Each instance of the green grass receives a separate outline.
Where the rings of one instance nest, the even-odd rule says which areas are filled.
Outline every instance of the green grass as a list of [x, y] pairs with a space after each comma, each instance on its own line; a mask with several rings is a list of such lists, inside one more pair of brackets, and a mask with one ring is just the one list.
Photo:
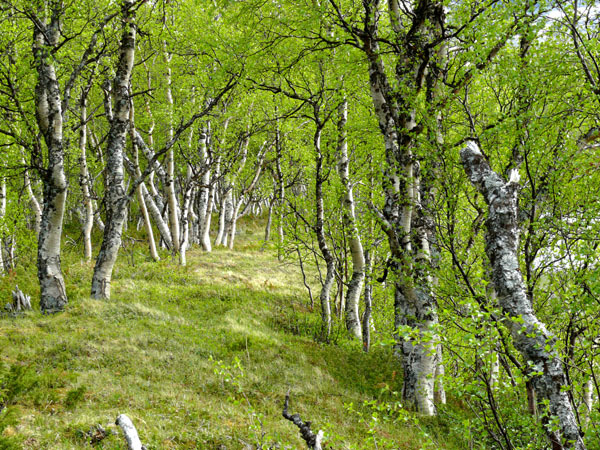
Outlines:
[[[312, 339], [318, 328], [318, 312], [310, 312], [298, 269], [278, 261], [271, 250], [259, 251], [260, 230], [248, 225], [233, 251], [217, 249], [210, 254], [195, 250], [188, 253], [188, 267], [180, 267], [166, 255], [158, 264], [147, 260], [143, 246], [126, 248], [114, 273], [111, 301], [98, 301], [88, 298], [92, 265], [81, 262], [74, 249], [67, 249], [63, 264], [71, 302], [65, 312], [47, 317], [35, 311], [20, 317], [0, 317], [0, 406], [11, 368], [21, 368], [21, 392], [16, 392], [4, 413], [0, 413], [0, 448], [75, 449], [90, 445], [97, 423], [110, 431], [109, 436], [94, 445], [98, 448], [121, 449], [126, 445], [114, 422], [119, 413], [129, 414], [148, 449], [187, 448], [216, 449], [242, 449], [246, 444], [279, 443], [282, 448], [305, 448], [296, 428], [280, 416], [286, 390], [291, 389], [291, 410], [326, 431], [326, 444], [337, 448], [375, 448], [374, 439], [382, 446], [387, 439], [396, 448], [464, 448], [458, 437], [448, 438], [449, 432], [436, 420], [425, 420], [405, 411], [392, 414], [379, 411], [374, 422], [373, 407], [364, 406], [365, 401], [381, 401], [388, 404], [398, 399], [390, 392], [400, 390], [398, 366], [387, 347], [377, 346], [368, 354], [363, 353], [358, 342], [349, 342], [341, 332], [336, 345], [321, 344]], [[0, 298], [8, 300], [15, 283], [34, 298], [38, 295], [34, 267], [0, 278]]]

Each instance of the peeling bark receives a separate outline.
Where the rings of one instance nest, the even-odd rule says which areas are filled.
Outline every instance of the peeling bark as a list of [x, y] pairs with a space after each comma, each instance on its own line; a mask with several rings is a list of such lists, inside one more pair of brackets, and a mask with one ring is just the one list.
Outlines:
[[60, 260], [61, 238], [67, 191], [67, 182], [64, 171], [63, 128], [63, 113], [60, 89], [50, 50], [57, 45], [60, 13], [54, 11], [49, 24], [38, 20], [34, 27], [33, 40], [33, 53], [38, 76], [35, 92], [36, 104], [36, 119], [48, 151], [48, 160], [46, 169], [42, 172], [44, 203], [38, 237], [38, 253], [37, 257], [38, 277], [40, 284], [40, 306], [43, 312], [53, 312], [63, 310], [67, 303], [67, 298]]
[[469, 141], [461, 153], [461, 161], [470, 180], [484, 197], [489, 209], [487, 222], [486, 251], [492, 267], [492, 278], [500, 306], [509, 319], [507, 323], [511, 332], [515, 346], [539, 375], [533, 376], [531, 380], [538, 395], [548, 400], [550, 414], [558, 419], [562, 442], [559, 448], [584, 450], [585, 448], [566, 389], [567, 383], [559, 354], [556, 348], [556, 339], [536, 316], [527, 295], [524, 280], [519, 268], [518, 251], [519, 234], [518, 217], [518, 201], [519, 179], [518, 172], [514, 169], [508, 182], [493, 171], [475, 142]]

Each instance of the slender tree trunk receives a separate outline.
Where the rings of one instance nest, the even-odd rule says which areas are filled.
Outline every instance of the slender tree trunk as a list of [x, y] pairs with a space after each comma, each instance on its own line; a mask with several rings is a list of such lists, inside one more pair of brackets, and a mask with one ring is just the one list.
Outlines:
[[80, 168], [79, 181], [81, 190], [84, 209], [83, 233], [84, 249], [84, 258], [89, 262], [92, 258], [92, 243], [91, 236], [94, 218], [94, 212], [91, 195], [90, 184], [90, 177], [88, 169], [86, 152], [87, 142], [87, 98], [89, 87], [82, 91], [80, 105], [81, 109], [80, 116], [81, 123], [79, 140], [80, 154], [80, 160], [79, 158]]
[[328, 340], [330, 336], [332, 323], [330, 294], [335, 280], [335, 259], [329, 248], [326, 240], [324, 223], [325, 221], [323, 189], [323, 176], [322, 171], [323, 157], [321, 151], [321, 139], [322, 129], [318, 124], [314, 137], [314, 146], [316, 153], [315, 188], [316, 214], [316, 222], [315, 229], [318, 245], [326, 264], [326, 274], [320, 295], [322, 323], [322, 334], [323, 339]]
[[[169, 212], [169, 221], [173, 246], [172, 250], [175, 254], [179, 252], [181, 243], [180, 234], [180, 229], [178, 213], [179, 209], [175, 185], [175, 172], [174, 149], [172, 148], [167, 152], [166, 165], [166, 173], [165, 188]], [[169, 139], [173, 139], [174, 134], [173, 123], [173, 100], [171, 86], [172, 80], [170, 63], [173, 56], [167, 50], [166, 45], [166, 41], [163, 41], [163, 51], [166, 67], [167, 99], [169, 122]]]
[[110, 124], [110, 128], [106, 150], [107, 158], [107, 184], [105, 197], [106, 209], [106, 223], [100, 251], [96, 260], [92, 281], [91, 296], [97, 299], [110, 298], [110, 286], [113, 269], [121, 243], [123, 226], [126, 218], [129, 199], [125, 192], [123, 158], [129, 122], [130, 104], [129, 88], [135, 53], [135, 13], [133, 9], [134, 1], [126, 0], [122, 6], [124, 28], [120, 46], [120, 54], [114, 84], [115, 112]]
[[365, 271], [365, 283], [364, 296], [365, 308], [362, 323], [362, 333], [363, 349], [366, 353], [370, 350], [371, 340], [370, 330], [371, 326], [372, 306], [372, 296], [371, 273], [372, 266], [370, 252], [367, 250], [364, 251]]
[[[211, 251], [210, 234], [205, 232], [207, 218], [211, 213], [209, 206], [209, 199], [211, 191], [211, 173], [209, 167], [209, 159], [207, 149], [208, 134], [209, 130], [209, 124], [201, 133], [199, 137], [199, 152], [202, 174], [200, 184], [198, 206], [199, 238], [200, 244], [205, 251]], [[210, 227], [210, 222], [208, 226]]]
[[235, 238], [237, 231], [237, 222], [240, 208], [241, 208], [243, 200], [242, 195], [237, 200], [232, 212], [231, 221], [229, 232], [229, 240], [228, 245], [229, 249], [233, 250], [234, 246]]
[[265, 232], [263, 245], [262, 248], [264, 249], [270, 239], [270, 238], [272, 223], [273, 208], [275, 203], [275, 198], [274, 196], [270, 199], [269, 203], [267, 221], [265, 228]]
[[3, 222], [6, 212], [6, 204], [7, 196], [6, 181], [5, 177], [1, 176], [0, 179], [0, 275], [4, 274], [5, 270], [3, 255], [3, 237], [4, 233], [3, 226]]
[[575, 415], [566, 390], [567, 383], [560, 356], [556, 348], [556, 339], [537, 318], [527, 296], [525, 284], [519, 268], [518, 251], [519, 241], [518, 206], [519, 177], [517, 170], [513, 170], [508, 183], [492, 169], [474, 141], [467, 141], [467, 147], [461, 151], [462, 164], [472, 183], [483, 195], [489, 210], [487, 222], [486, 250], [492, 269], [494, 287], [497, 293], [500, 307], [508, 318], [507, 324], [511, 332], [515, 346], [538, 374], [531, 379], [538, 395], [549, 401], [549, 412], [558, 422], [562, 441], [559, 448], [584, 450], [585, 446], [579, 431]]
[[168, 225], [164, 220], [158, 205], [155, 202], [154, 198], [147, 189], [146, 185], [142, 182], [140, 185], [142, 195], [145, 201], [146, 206], [151, 217], [154, 221], [156, 225], [163, 242], [164, 242], [168, 249], [171, 249], [173, 244]]
[[276, 153], [275, 168], [277, 187], [277, 200], [278, 222], [278, 258], [281, 262], [283, 258], [284, 234], [283, 224], [284, 220], [285, 185], [283, 175], [282, 165], [283, 153], [283, 144], [281, 139], [281, 135], [279, 127], [279, 121], [277, 121], [276, 138]]
[[[40, 229], [41, 225], [42, 215], [42, 208], [39, 201], [32, 188], [31, 181], [28, 170], [24, 170], [24, 186], [27, 192], [31, 207], [33, 211], [34, 215], [34, 230], [37, 236], [39, 236]], [[25, 159], [23, 157], [22, 162], [25, 167], [26, 164]]]
[[184, 191], [182, 207], [181, 220], [182, 234], [179, 255], [179, 261], [180, 265], [185, 266], [187, 263], [186, 254], [189, 241], [189, 228], [188, 226], [193, 192], [191, 168], [188, 164], [186, 185]]
[[[160, 257], [157, 250], [151, 221], [145, 199], [145, 186], [143, 182], [138, 184], [136, 190], [136, 194], [142, 218], [148, 239], [148, 243], [151, 257], [155, 261], [159, 261]], [[139, 149], [136, 143], [135, 134], [134, 107], [132, 102], [130, 109], [130, 129], [131, 139], [134, 155], [134, 172], [136, 177], [141, 178], [142, 175], [139, 163]], [[158, 212], [158, 219], [162, 221], [162, 218]]]
[[347, 111], [348, 107], [347, 101], [343, 100], [338, 109], [339, 120], [338, 125], [338, 162], [337, 167], [344, 191], [342, 196], [343, 206], [343, 224], [349, 235], [348, 242], [352, 259], [352, 275], [346, 295], [345, 307], [346, 321], [346, 328], [354, 338], [361, 339], [362, 333], [359, 312], [359, 302], [365, 275], [365, 262], [362, 244], [356, 223], [355, 210], [352, 185], [349, 179], [349, 163], [346, 134]]
[[38, 76], [35, 92], [37, 123], [45, 141], [48, 152], [47, 168], [42, 175], [44, 201], [38, 238], [38, 249], [37, 262], [40, 287], [40, 307], [43, 312], [53, 312], [63, 310], [67, 303], [67, 298], [60, 260], [62, 230], [67, 192], [67, 182], [64, 171], [63, 134], [63, 114], [60, 89], [56, 74], [50, 49], [57, 45], [60, 25], [59, 14], [54, 14], [50, 24], [41, 23], [34, 26], [33, 47], [34, 58]]

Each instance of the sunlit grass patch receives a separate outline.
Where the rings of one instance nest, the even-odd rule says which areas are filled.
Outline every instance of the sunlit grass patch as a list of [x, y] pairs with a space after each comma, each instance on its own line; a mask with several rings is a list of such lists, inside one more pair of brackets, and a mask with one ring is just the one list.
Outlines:
[[[113, 422], [119, 413], [128, 413], [149, 449], [179, 448], [236, 449], [249, 445], [279, 443], [284, 448], [303, 448], [296, 429], [280, 417], [284, 395], [291, 388], [293, 410], [326, 431], [328, 442], [336, 448], [374, 448], [364, 440], [370, 433], [379, 439], [389, 438], [401, 448], [420, 448], [423, 433], [410, 423], [382, 422], [374, 429], [365, 418], [371, 414], [364, 401], [389, 401], [382, 389], [399, 390], [398, 366], [389, 348], [379, 347], [364, 355], [358, 342], [349, 342], [341, 327], [334, 346], [314, 341], [319, 325], [319, 313], [310, 309], [300, 273], [287, 261], [280, 262], [270, 250], [261, 251], [262, 230], [249, 226], [243, 229], [235, 251], [219, 248], [208, 254], [194, 249], [189, 254], [187, 267], [181, 267], [166, 254], [158, 264], [143, 257], [143, 249], [129, 249], [129, 257], [120, 258], [113, 280], [111, 301], [97, 301], [88, 297], [92, 265], [81, 262], [78, 254], [66, 253], [64, 260], [70, 302], [65, 312], [47, 317], [35, 311], [20, 316], [0, 318], [0, 344], [3, 368], [26, 367], [33, 383], [11, 405], [12, 423], [0, 421], [0, 432], [18, 448], [76, 449], [91, 445], [107, 449], [124, 449], [124, 442]], [[7, 299], [16, 282], [27, 293], [38, 295], [33, 267], [0, 279], [0, 295]], [[440, 448], [460, 448], [446, 440]], [[99, 441], [99, 427], [108, 433]], [[348, 412], [351, 403], [358, 412]]]

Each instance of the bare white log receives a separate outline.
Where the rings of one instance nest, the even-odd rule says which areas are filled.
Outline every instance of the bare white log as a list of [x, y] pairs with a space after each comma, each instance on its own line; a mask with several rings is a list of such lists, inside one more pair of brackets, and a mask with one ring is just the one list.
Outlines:
[[130, 418], [126, 414], [121, 414], [116, 418], [116, 423], [121, 429], [123, 433], [128, 446], [128, 450], [141, 450], [144, 448], [141, 442], [137, 431]]
[[560, 356], [556, 348], [556, 338], [537, 317], [527, 296], [525, 284], [519, 268], [518, 250], [519, 246], [518, 203], [519, 179], [516, 169], [512, 171], [509, 181], [506, 181], [492, 169], [474, 141], [468, 141], [466, 146], [461, 152], [461, 161], [471, 182], [483, 195], [489, 210], [487, 222], [486, 251], [492, 267], [492, 281], [498, 297], [498, 303], [507, 317], [507, 321], [515, 346], [532, 367], [536, 374], [531, 380], [537, 394], [549, 402], [549, 411], [552, 416], [557, 418], [561, 436], [557, 437], [563, 442], [552, 442], [558, 448], [585, 450], [585, 446], [578, 427], [576, 418], [568, 396], [567, 383]]

